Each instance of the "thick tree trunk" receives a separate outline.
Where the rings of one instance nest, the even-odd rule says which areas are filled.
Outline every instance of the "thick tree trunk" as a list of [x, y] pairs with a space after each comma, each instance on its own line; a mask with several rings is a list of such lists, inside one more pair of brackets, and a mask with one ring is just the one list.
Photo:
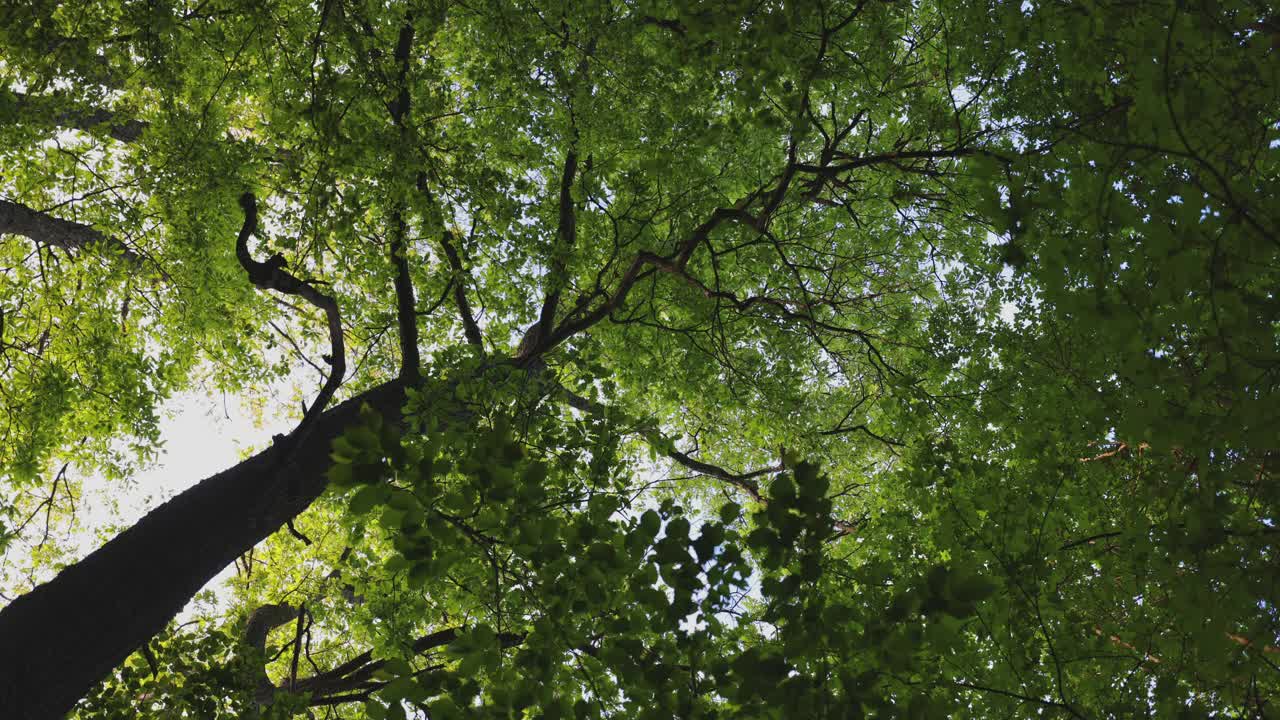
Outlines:
[[404, 398], [402, 382], [396, 380], [375, 388], [322, 414], [286, 461], [282, 461], [284, 444], [273, 446], [235, 466], [206, 479], [156, 509], [96, 551], [0, 611], [0, 715], [7, 720], [41, 720], [63, 717], [77, 701], [129, 654], [165, 626], [197, 591], [232, 561], [309, 506], [324, 490], [332, 440], [357, 419], [359, 408], [366, 403], [386, 417], [398, 413]]

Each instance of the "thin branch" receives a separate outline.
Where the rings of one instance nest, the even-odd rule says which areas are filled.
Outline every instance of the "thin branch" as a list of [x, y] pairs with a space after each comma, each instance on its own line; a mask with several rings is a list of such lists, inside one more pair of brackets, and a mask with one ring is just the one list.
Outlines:
[[[669, 449], [655, 448], [679, 464], [701, 475], [721, 480], [745, 492], [757, 503], [765, 504], [769, 501], [761, 492], [758, 478], [771, 474], [783, 472], [786, 468], [781, 462], [777, 465], [743, 473], [733, 473], [722, 467], [699, 460], [673, 448]], [[581, 411], [598, 415], [605, 415], [605, 407], [560, 385], [559, 390], [570, 406]], [[838, 536], [854, 534], [861, 528], [861, 523], [838, 519], [833, 519], [833, 525]]]
[[479, 328], [474, 318], [466, 293], [466, 284], [465, 280], [469, 278], [469, 274], [462, 264], [460, 257], [452, 242], [453, 234], [449, 229], [442, 232], [440, 242], [454, 275], [452, 282], [455, 302], [462, 321], [466, 338], [469, 343], [478, 347], [483, 346], [483, 339]]
[[826, 166], [801, 163], [794, 165], [797, 171], [828, 177], [860, 168], [883, 163], [892, 163], [903, 160], [921, 159], [932, 160], [964, 157], [975, 154], [976, 150], [970, 148], [963, 147], [951, 149], [889, 152], [875, 155], [855, 157], [845, 155], [841, 153], [835, 153], [835, 157], [845, 157], [847, 162]]
[[291, 691], [296, 687], [298, 666], [301, 650], [301, 641], [303, 636], [304, 624], [307, 615], [304, 602], [299, 604], [295, 634], [288, 686]]
[[1120, 536], [1124, 533], [1120, 531], [1113, 531], [1098, 534], [1066, 543], [1060, 546], [1059, 551], [1067, 550], [1084, 545], [1092, 545], [1098, 541]]
[[290, 534], [308, 546], [313, 544], [311, 540], [304, 534], [297, 529], [294, 524], [292, 519], [286, 522], [286, 528]]
[[861, 432], [878, 441], [891, 446], [904, 447], [904, 443], [880, 435], [872, 431], [864, 424], [860, 424], [855, 426], [842, 426], [819, 432], [820, 435], [829, 436], [849, 433], [854, 432]]
[[961, 681], [955, 681], [955, 685], [966, 688], [995, 694], [1043, 706], [1056, 708], [1064, 710], [1074, 717], [1081, 720], [1086, 718], [1070, 706], [1062, 703], [1033, 697], [1014, 692]]
[[[56, 111], [52, 119], [54, 124], [60, 127], [89, 131], [104, 125], [108, 126], [107, 132], [108, 136], [118, 141], [128, 143], [137, 141], [148, 128], [150, 123], [134, 118], [123, 119], [114, 111], [99, 107], [74, 107]], [[26, 114], [31, 111], [39, 112], [47, 107], [54, 110], [66, 99], [56, 92], [49, 95], [31, 95], [23, 93], [15, 93], [18, 113]]]

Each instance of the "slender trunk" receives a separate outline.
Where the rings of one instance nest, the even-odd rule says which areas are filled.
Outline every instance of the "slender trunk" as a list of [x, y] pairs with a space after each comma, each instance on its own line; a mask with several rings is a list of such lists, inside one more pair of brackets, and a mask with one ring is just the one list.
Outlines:
[[324, 490], [332, 440], [356, 419], [360, 406], [366, 403], [386, 417], [398, 413], [404, 398], [402, 382], [392, 380], [324, 413], [286, 459], [283, 444], [275, 445], [222, 472], [208, 478], [164, 504], [81, 561], [63, 570], [51, 581], [18, 598], [0, 613], [0, 714], [11, 720], [40, 720], [63, 717], [87, 691], [174, 617], [194, 594], [227, 565], [309, 506]]

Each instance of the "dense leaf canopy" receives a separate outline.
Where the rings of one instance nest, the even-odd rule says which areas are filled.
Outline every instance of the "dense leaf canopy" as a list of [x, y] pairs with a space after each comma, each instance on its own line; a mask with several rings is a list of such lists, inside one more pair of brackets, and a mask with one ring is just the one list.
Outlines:
[[[220, 602], [190, 605], [186, 623], [128, 640], [118, 653], [50, 642], [63, 657], [103, 656], [77, 696], [76, 718], [869, 717], [1276, 717], [1280, 679], [1277, 434], [1280, 423], [1280, 16], [1267, 2], [1026, 2], [531, 0], [110, 0], [71, 2], [4, 0], [0, 42], [0, 527], [12, 591], [57, 593], [75, 553], [37, 541], [72, 514], [73, 489], [90, 474], [121, 485], [156, 458], [162, 402], [199, 387], [271, 405], [271, 392], [291, 386], [297, 425], [251, 466], [266, 479], [331, 452], [311, 497], [289, 480], [290, 509], [250, 489], [215, 512], [274, 518], [247, 546]], [[35, 611], [19, 597], [0, 618], [0, 699], [38, 693], [3, 616]], [[195, 588], [226, 563], [193, 551]], [[109, 585], [82, 604], [123, 605]], [[174, 501], [148, 518], [178, 517]]]

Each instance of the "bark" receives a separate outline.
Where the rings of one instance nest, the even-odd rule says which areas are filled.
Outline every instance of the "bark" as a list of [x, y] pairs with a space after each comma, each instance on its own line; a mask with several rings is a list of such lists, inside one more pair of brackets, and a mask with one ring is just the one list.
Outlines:
[[[283, 604], [268, 604], [260, 607], [250, 614], [244, 634], [245, 644], [261, 652], [265, 651], [267, 637], [271, 630], [293, 619], [300, 613], [291, 606]], [[255, 692], [255, 699], [260, 704], [267, 704], [275, 690], [267, 674], [264, 666], [260, 671]]]
[[141, 264], [141, 258], [124, 243], [90, 226], [58, 218], [36, 210], [20, 203], [0, 199], [0, 234], [14, 234], [26, 237], [42, 245], [61, 248], [70, 252], [85, 250], [92, 247], [102, 247], [108, 252], [117, 254], [132, 264]]
[[403, 383], [397, 379], [368, 391], [318, 416], [312, 430], [289, 452], [289, 443], [278, 443], [231, 468], [206, 479], [156, 509], [96, 551], [0, 611], [0, 705], [7, 720], [39, 720], [62, 717], [96, 683], [170, 621], [199, 589], [231, 562], [308, 507], [324, 491], [332, 440], [355, 421], [363, 403], [392, 420], [397, 417], [404, 398]]

